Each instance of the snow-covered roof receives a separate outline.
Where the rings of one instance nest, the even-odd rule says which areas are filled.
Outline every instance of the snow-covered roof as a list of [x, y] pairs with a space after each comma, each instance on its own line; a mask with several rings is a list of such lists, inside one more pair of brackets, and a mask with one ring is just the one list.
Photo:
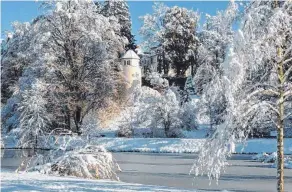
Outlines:
[[128, 50], [121, 59], [140, 59], [138, 55], [132, 50]]

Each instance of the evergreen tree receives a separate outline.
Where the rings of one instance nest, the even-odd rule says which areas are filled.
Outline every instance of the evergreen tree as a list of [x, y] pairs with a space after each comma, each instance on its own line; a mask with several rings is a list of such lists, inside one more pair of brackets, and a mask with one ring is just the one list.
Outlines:
[[128, 41], [128, 43], [126, 46], [126, 50], [130, 49], [135, 50], [137, 47], [135, 43], [134, 35], [131, 32], [131, 21], [128, 4], [123, 0], [106, 0], [104, 3], [104, 5], [101, 10], [101, 14], [107, 17], [115, 16], [117, 18], [118, 22], [121, 26], [120, 35], [126, 37]]
[[162, 45], [165, 51], [167, 61], [170, 63], [175, 72], [176, 76], [184, 76], [186, 71], [190, 66], [194, 64], [194, 60], [195, 54], [197, 47], [198, 40], [196, 36], [196, 28], [199, 16], [191, 10], [187, 10], [186, 8], [181, 8], [176, 6], [169, 9], [166, 13], [163, 19], [164, 31], [162, 35], [163, 39], [164, 39]]
[[193, 70], [197, 68], [195, 60], [198, 44], [198, 39], [196, 35], [196, 28], [199, 17], [197, 13], [191, 10], [184, 8], [177, 7], [177, 6], [170, 8], [161, 3], [155, 3], [153, 7], [153, 15], [148, 14], [142, 17], [143, 22], [143, 26], [141, 27], [140, 32], [144, 39], [143, 45], [148, 51], [155, 47], [159, 50], [159, 63], [160, 67], [163, 66], [164, 71], [168, 73], [168, 71], [171, 67], [175, 72], [175, 76], [184, 76], [187, 70], [192, 65]]

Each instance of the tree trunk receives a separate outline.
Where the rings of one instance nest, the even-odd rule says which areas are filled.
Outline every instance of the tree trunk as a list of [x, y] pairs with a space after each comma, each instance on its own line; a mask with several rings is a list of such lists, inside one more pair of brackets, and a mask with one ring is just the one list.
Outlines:
[[82, 108], [78, 106], [76, 107], [75, 116], [75, 122], [76, 130], [78, 135], [81, 135], [81, 130], [80, 130], [82, 122], [81, 116]]
[[[283, 141], [284, 118], [284, 79], [283, 62], [278, 63], [278, 76], [280, 85], [279, 88], [280, 97], [279, 100], [279, 113], [278, 118], [277, 137], [277, 185], [277, 191], [280, 192], [284, 192], [284, 154], [283, 150], [284, 146]], [[277, 50], [278, 57], [281, 58], [282, 56], [282, 49], [279, 47]]]

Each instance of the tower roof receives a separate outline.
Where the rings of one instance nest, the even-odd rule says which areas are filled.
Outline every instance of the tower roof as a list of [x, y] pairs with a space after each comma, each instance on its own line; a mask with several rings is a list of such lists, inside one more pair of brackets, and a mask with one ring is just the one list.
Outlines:
[[128, 50], [123, 56], [121, 59], [140, 59], [138, 55], [132, 50]]

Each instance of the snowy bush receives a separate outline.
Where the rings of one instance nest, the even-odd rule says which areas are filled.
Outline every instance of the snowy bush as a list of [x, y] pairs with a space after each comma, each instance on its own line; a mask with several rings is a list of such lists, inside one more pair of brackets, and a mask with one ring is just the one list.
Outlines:
[[89, 145], [84, 148], [76, 151], [71, 151], [67, 152], [63, 155], [51, 163], [49, 169], [43, 169], [48, 173], [55, 173], [61, 175], [70, 175], [80, 177], [90, 178], [103, 179], [112, 179], [119, 180], [116, 174], [116, 170], [120, 170], [118, 164], [114, 162], [111, 153], [108, 153], [103, 147], [97, 146], [89, 146]]
[[8, 133], [12, 130], [18, 127], [19, 121], [19, 111], [17, 111], [17, 106], [18, 106], [20, 102], [20, 98], [19, 94], [15, 94], [15, 95], [8, 99], [6, 105], [2, 104], [1, 111], [1, 120], [2, 118], [1, 130], [2, 134]]
[[291, 159], [286, 159], [284, 162], [284, 168], [291, 169], [292, 169], [292, 159], [290, 158]]
[[277, 154], [278, 153], [274, 152], [273, 153], [269, 155], [270, 154], [265, 153], [261, 153], [256, 155], [252, 157], [253, 160], [265, 163], [273, 163], [277, 161]]
[[265, 160], [269, 155], [268, 154], [264, 152], [265, 153], [260, 153], [256, 155], [252, 156], [252, 160], [263, 162], [265, 161]]
[[120, 126], [119, 124], [119, 128], [117, 132], [117, 136], [120, 137], [126, 137], [128, 138], [133, 136], [133, 130], [131, 126], [131, 122], [126, 122], [122, 123]]
[[167, 88], [168, 86], [169, 88], [169, 83], [167, 79], [163, 78], [162, 79], [162, 74], [161, 74], [157, 72], [150, 72], [152, 73], [148, 73], [146, 77], [146, 80], [149, 81], [151, 86], [153, 86], [154, 89], [159, 91]]
[[274, 152], [268, 156], [264, 161], [264, 163], [272, 163], [277, 161], [277, 154], [278, 153]]
[[[291, 169], [292, 169], [292, 158], [291, 157], [289, 158], [285, 158], [284, 161], [284, 168]], [[273, 168], [277, 168], [277, 162], [278, 161], [274, 162], [271, 166]]]
[[[277, 166], [277, 154], [278, 153], [274, 152], [273, 153], [269, 155], [270, 154], [264, 153], [260, 153], [252, 157], [253, 160], [265, 163], [274, 163], [270, 166], [273, 168], [276, 168]], [[285, 157], [284, 160], [284, 168], [291, 169], [292, 169], [292, 158], [290, 157]]]
[[30, 162], [25, 164], [30, 165], [24, 170], [29, 171], [38, 171], [44, 174], [54, 174], [64, 176], [72, 176], [88, 178], [93, 179], [108, 179], [119, 180], [116, 171], [120, 171], [119, 165], [115, 162], [111, 154], [112, 153], [107, 152], [104, 147], [87, 145], [83, 148], [76, 150], [71, 151], [63, 152], [59, 150], [55, 150], [49, 153], [49, 155], [44, 155], [40, 154], [35, 156], [29, 160]]

